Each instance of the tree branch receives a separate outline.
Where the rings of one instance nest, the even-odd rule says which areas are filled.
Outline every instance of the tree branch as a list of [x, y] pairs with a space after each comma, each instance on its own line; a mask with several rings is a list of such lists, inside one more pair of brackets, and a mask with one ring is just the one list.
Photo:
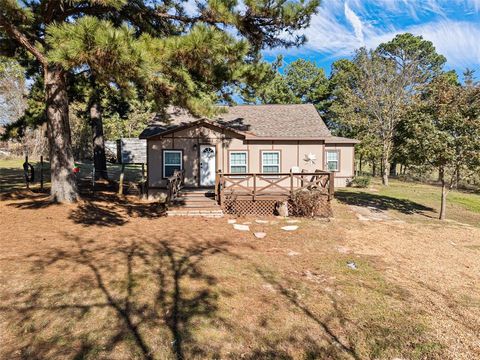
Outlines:
[[45, 67], [47, 66], [48, 62], [44, 54], [40, 52], [40, 50], [34, 46], [22, 32], [14, 25], [8, 22], [4, 17], [0, 15], [0, 28], [3, 28], [7, 34], [8, 34], [15, 40], [23, 47], [28, 51]]

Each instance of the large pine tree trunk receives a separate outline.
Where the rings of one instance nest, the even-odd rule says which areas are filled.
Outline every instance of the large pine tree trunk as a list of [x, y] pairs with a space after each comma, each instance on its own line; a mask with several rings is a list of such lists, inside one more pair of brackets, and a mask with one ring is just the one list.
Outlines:
[[46, 101], [47, 127], [47, 132], [49, 143], [49, 149], [51, 173], [51, 200], [57, 202], [75, 202], [78, 198], [78, 191], [73, 171], [74, 161], [72, 150], [69, 120], [68, 97], [66, 79], [66, 72], [57, 66], [49, 65], [44, 69]]
[[90, 104], [90, 118], [92, 130], [93, 138], [93, 149], [94, 161], [95, 175], [96, 179], [103, 179], [108, 180], [104, 138], [103, 126], [102, 111], [100, 101], [100, 97], [97, 90], [94, 90], [95, 93], [93, 95]]

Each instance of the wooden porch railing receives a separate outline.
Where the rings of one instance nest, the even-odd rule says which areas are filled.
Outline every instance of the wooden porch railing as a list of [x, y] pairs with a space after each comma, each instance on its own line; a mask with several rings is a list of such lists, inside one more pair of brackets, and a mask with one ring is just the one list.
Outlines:
[[235, 174], [228, 173], [224, 174], [220, 171], [217, 172], [216, 177], [215, 190], [217, 201], [221, 204], [225, 196], [233, 196], [253, 199], [271, 199], [287, 198], [292, 195], [294, 191], [302, 189], [319, 189], [324, 191], [328, 196], [328, 200], [332, 200], [334, 193], [334, 173], [317, 170], [314, 172], [288, 173], [266, 174], [249, 173]]
[[174, 171], [173, 175], [167, 178], [167, 196], [166, 203], [169, 204], [177, 197], [179, 192], [182, 188], [184, 184], [184, 170], [174, 170]]

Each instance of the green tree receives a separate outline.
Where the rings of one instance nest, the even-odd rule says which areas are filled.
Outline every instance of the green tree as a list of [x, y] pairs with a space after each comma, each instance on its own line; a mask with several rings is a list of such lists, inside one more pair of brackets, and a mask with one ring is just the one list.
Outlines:
[[443, 221], [446, 217], [446, 202], [448, 193], [455, 184], [460, 171], [464, 180], [480, 172], [480, 88], [475, 86], [461, 86], [451, 72], [437, 77], [429, 85], [424, 94], [417, 96], [417, 102], [412, 105], [407, 113], [405, 126], [406, 134], [406, 139], [403, 145], [404, 150], [413, 163], [427, 169], [438, 169], [442, 189], [441, 204], [439, 218]]
[[[56, 1], [52, 0], [22, 2], [11, 0], [0, 0], [0, 48], [10, 56], [21, 57], [23, 61], [29, 63], [29, 69], [43, 72], [45, 91], [45, 110], [48, 128], [52, 183], [51, 192], [52, 200], [70, 202], [79, 198], [71, 169], [73, 165], [73, 158], [68, 117], [68, 72], [72, 70], [65, 65], [72, 59], [71, 67], [83, 62], [74, 58], [83, 51], [61, 47], [62, 43], [49, 41], [45, 33], [53, 37], [64, 29], [73, 30], [84, 17], [90, 15], [109, 20], [116, 27], [128, 22], [128, 29], [119, 31], [131, 34], [125, 40], [132, 38], [132, 48], [138, 56], [137, 50], [142, 47], [148, 55], [166, 58], [156, 65], [146, 68], [141, 78], [155, 96], [156, 103], [181, 103], [196, 113], [212, 111], [212, 105], [218, 98], [217, 92], [240, 77], [239, 71], [249, 76], [248, 71], [238, 66], [238, 54], [245, 55], [242, 63], [258, 61], [259, 50], [266, 47], [299, 45], [305, 41], [304, 37], [295, 35], [296, 31], [307, 26], [311, 15], [317, 8], [319, 1], [249, 0], [241, 8], [235, 0], [213, 0], [197, 2], [197, 13], [187, 16], [181, 0], [164, 2], [151, 1], [97, 0]], [[102, 73], [111, 65], [115, 67], [117, 59], [101, 49], [112, 50], [115, 56], [119, 49], [104, 44], [97, 53], [92, 49], [86, 54], [85, 61], [92, 63], [92, 55], [99, 55]], [[148, 34], [159, 41], [151, 41], [141, 34]], [[236, 30], [237, 39], [229, 35], [232, 30]], [[62, 48], [63, 54], [58, 58], [58, 48]], [[215, 81], [206, 75], [214, 74]], [[59, 30], [50, 31], [52, 26]]]
[[299, 59], [287, 65], [282, 73], [280, 69], [282, 65], [282, 60], [280, 57], [272, 66], [269, 74], [263, 82], [253, 92], [253, 96], [245, 99], [249, 102], [253, 102], [260, 101], [261, 103], [272, 104], [305, 103], [311, 103], [320, 106], [326, 97], [328, 89], [328, 81], [323, 69], [317, 66], [313, 62], [303, 59]]
[[347, 128], [356, 130], [360, 134], [373, 134], [379, 140], [370, 143], [381, 146], [382, 183], [388, 187], [390, 165], [394, 151], [395, 139], [405, 111], [414, 96], [436, 76], [445, 63], [445, 58], [437, 54], [432, 43], [412, 34], [400, 34], [389, 42], [380, 45], [377, 49], [369, 51], [362, 49], [358, 50], [352, 61], [342, 60], [334, 64], [331, 79], [331, 104], [329, 108], [329, 118], [338, 123], [340, 128]]
[[17, 61], [4, 57], [0, 57], [0, 125], [4, 125], [10, 123], [23, 115], [25, 108], [26, 82], [24, 70]]

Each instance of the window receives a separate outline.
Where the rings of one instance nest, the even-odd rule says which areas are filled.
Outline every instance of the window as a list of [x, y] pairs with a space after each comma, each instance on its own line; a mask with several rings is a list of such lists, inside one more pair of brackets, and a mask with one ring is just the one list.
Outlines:
[[246, 151], [231, 151], [229, 155], [229, 157], [230, 173], [234, 174], [243, 173], [247, 173], [248, 169], [248, 155]]
[[334, 150], [332, 151], [326, 151], [327, 169], [329, 171], [339, 171], [339, 152], [338, 150]]
[[183, 165], [182, 156], [182, 150], [163, 150], [163, 175], [165, 179], [173, 175], [175, 170], [182, 170]]
[[262, 173], [269, 174], [281, 173], [280, 172], [280, 152], [278, 151], [263, 151], [262, 154]]

